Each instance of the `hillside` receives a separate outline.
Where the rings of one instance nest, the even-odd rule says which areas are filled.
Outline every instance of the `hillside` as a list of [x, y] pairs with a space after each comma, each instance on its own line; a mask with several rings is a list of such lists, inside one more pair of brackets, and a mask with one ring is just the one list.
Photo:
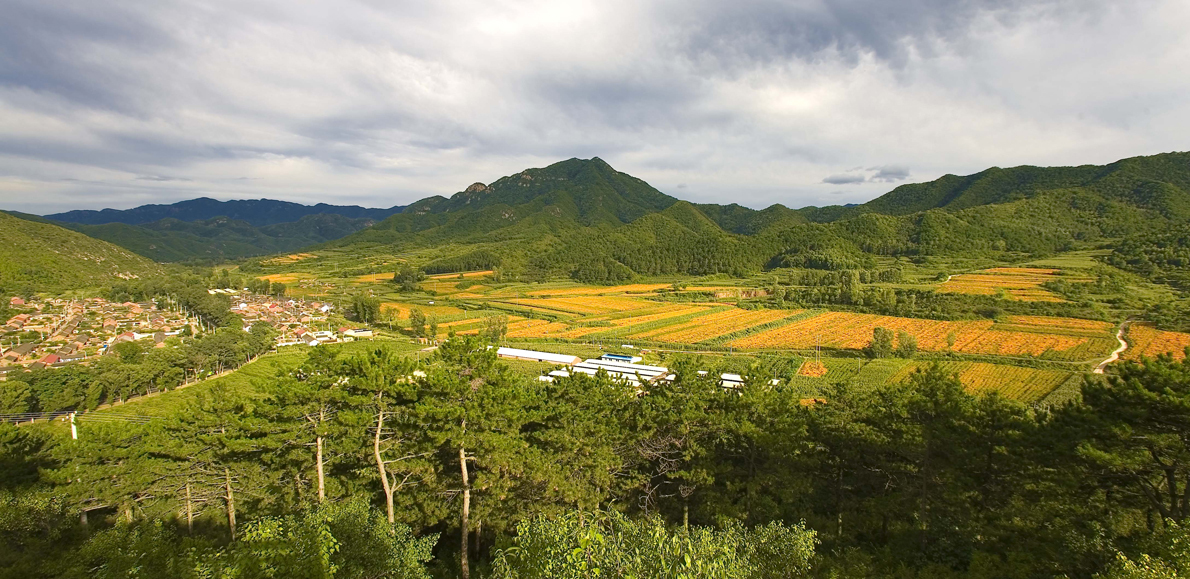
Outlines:
[[738, 205], [690, 204], [667, 195], [597, 159], [573, 159], [499, 179], [490, 185], [477, 183], [448, 198], [439, 196], [423, 199], [374, 226], [325, 245], [333, 248], [387, 246], [398, 251], [433, 248], [443, 254], [432, 264], [435, 271], [450, 271], [450, 265], [476, 262], [456, 257], [478, 250], [499, 257], [483, 261], [538, 279], [568, 275], [584, 281], [621, 281], [636, 275], [746, 273], [774, 267], [851, 268], [879, 256], [951, 255], [998, 258], [1010, 255], [1046, 255], [1071, 248], [1142, 234], [1190, 220], [1190, 153], [1174, 153], [1123, 160], [1107, 166], [993, 168], [967, 177], [947, 176], [929, 183], [904, 185], [861, 206], [790, 209], [778, 204], [759, 211]]
[[61, 225], [95, 238], [104, 240], [160, 262], [174, 262], [201, 259], [222, 260], [293, 251], [300, 248], [341, 238], [375, 223], [371, 218], [350, 218], [334, 214], [313, 214], [304, 216], [292, 223], [280, 223], [257, 227], [246, 221], [222, 217], [196, 221], [186, 221], [170, 218], [139, 225], [120, 223], [93, 225], [66, 223]]
[[11, 291], [30, 288], [35, 291], [104, 285], [116, 280], [161, 273], [161, 267], [147, 259], [117, 246], [58, 226], [48, 222], [20, 218], [0, 211], [0, 246], [6, 248], [0, 254], [0, 289]]
[[337, 215], [350, 219], [367, 219], [378, 221], [401, 211], [404, 207], [396, 206], [384, 209], [332, 205], [321, 203], [310, 206], [292, 202], [265, 199], [220, 201], [204, 197], [170, 204], [149, 204], [125, 210], [108, 209], [98, 210], [76, 210], [44, 216], [52, 221], [93, 225], [116, 223], [134, 225], [147, 224], [167, 219], [186, 221], [203, 221], [221, 217], [245, 222], [258, 227], [294, 222], [310, 215]]

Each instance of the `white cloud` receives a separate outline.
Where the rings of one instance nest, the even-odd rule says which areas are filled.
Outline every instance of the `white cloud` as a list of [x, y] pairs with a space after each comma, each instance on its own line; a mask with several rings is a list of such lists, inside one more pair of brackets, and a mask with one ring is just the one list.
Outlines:
[[112, 2], [99, 5], [10, 1], [0, 28], [0, 207], [40, 212], [178, 200], [203, 195], [221, 198], [261, 197], [392, 206], [567, 158], [598, 156], [666, 191], [695, 201], [794, 206], [865, 201], [901, 182], [977, 171], [992, 165], [1106, 163], [1118, 158], [1181, 149], [1190, 119], [1190, 78], [1177, 73], [1190, 58], [1190, 6], [1176, 0], [1106, 1], [807, 0], [803, 2], [464, 2], [379, 4], [367, 2], [213, 4]]

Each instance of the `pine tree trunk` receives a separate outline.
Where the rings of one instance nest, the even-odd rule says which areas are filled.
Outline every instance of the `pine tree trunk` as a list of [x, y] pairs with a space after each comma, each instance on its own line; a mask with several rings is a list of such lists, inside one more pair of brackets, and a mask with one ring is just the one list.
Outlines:
[[225, 479], [226, 501], [227, 514], [231, 539], [234, 541], [236, 537], [236, 520], [234, 494], [231, 482], [230, 469], [225, 467]]
[[469, 536], [469, 520], [470, 502], [471, 498], [466, 455], [464, 446], [459, 448], [459, 457], [463, 488], [463, 496], [461, 514], [461, 544], [460, 555], [461, 575], [462, 579], [469, 579], [469, 558], [468, 554]]
[[318, 502], [323, 503], [325, 499], [325, 483], [324, 476], [323, 453], [323, 437], [319, 436], [316, 439], [316, 464], [318, 483]]
[[186, 511], [188, 530], [188, 534], [192, 534], [193, 530], [193, 515], [192, 504], [191, 485], [188, 480], [185, 487], [186, 493]]
[[[373, 447], [378, 473], [382, 483], [383, 491], [385, 495], [387, 516], [390, 527], [395, 523], [395, 517], [393, 499], [393, 491], [382, 456], [380, 448], [381, 435], [384, 422], [384, 414], [383, 410], [378, 410], [376, 427]], [[378, 404], [382, 396], [378, 393]]]

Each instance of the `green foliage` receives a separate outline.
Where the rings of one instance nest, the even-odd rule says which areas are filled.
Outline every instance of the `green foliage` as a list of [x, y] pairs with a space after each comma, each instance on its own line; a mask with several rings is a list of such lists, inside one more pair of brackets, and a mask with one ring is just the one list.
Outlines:
[[[916, 353], [918, 348], [916, 338], [907, 332], [901, 331], [896, 332], [896, 339], [897, 345], [895, 349], [895, 356], [903, 358], [912, 358]], [[875, 337], [873, 341], [875, 342]]]
[[183, 537], [160, 521], [120, 526], [95, 534], [81, 550], [76, 570], [101, 579], [134, 577], [223, 578], [262, 579], [266, 578], [355, 579], [378, 577], [398, 579], [429, 579], [425, 566], [437, 537], [416, 538], [405, 526], [391, 527], [363, 501], [350, 501], [345, 503], [329, 504], [295, 515], [263, 518], [247, 524], [241, 539], [224, 548], [206, 540]]
[[501, 579], [584, 579], [590, 577], [668, 577], [690, 579], [775, 579], [807, 576], [817, 540], [814, 532], [799, 524], [791, 527], [776, 522], [748, 531], [737, 523], [722, 529], [696, 527], [688, 530], [670, 530], [656, 517], [633, 521], [616, 512], [576, 512], [554, 517], [539, 517], [520, 523], [512, 546], [497, 554], [494, 576]]
[[487, 270], [500, 266], [502, 262], [500, 256], [488, 249], [478, 249], [465, 254], [453, 257], [437, 259], [426, 264], [423, 268], [426, 273], [435, 274]]
[[884, 358], [891, 357], [894, 353], [894, 334], [892, 331], [882, 327], [877, 327], [873, 329], [873, 336], [865, 350], [868, 356], [874, 358]]
[[366, 324], [375, 323], [379, 320], [381, 312], [381, 304], [380, 299], [374, 296], [360, 293], [353, 296], [352, 300], [351, 313], [354, 319]]
[[1183, 526], [1168, 520], [1163, 528], [1146, 542], [1145, 551], [1134, 558], [1130, 558], [1122, 553], [1118, 554], [1117, 560], [1103, 573], [1096, 576], [1100, 579], [1171, 579], [1185, 576], [1190, 570], [1190, 539], [1187, 535], [1187, 531]]
[[401, 292], [411, 292], [418, 290], [418, 283], [424, 280], [426, 276], [424, 271], [405, 263], [394, 275], [393, 282], [399, 286]]

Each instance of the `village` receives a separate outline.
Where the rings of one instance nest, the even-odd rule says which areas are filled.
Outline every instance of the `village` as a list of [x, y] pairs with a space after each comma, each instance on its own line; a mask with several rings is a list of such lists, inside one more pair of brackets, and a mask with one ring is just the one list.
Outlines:
[[[171, 344], [170, 339], [183, 340], [202, 332], [202, 323], [179, 308], [156, 300], [144, 302], [115, 302], [96, 297], [81, 299], [29, 299], [13, 296], [8, 303], [11, 310], [19, 312], [0, 325], [0, 381], [10, 373], [83, 364], [116, 350], [112, 346], [125, 342], [138, 342], [147, 348], [164, 348]], [[230, 312], [242, 318], [244, 332], [259, 323], [266, 323], [277, 332], [276, 346], [315, 345], [373, 337], [371, 330], [332, 326], [331, 313], [334, 309], [332, 304], [293, 299], [285, 299], [232, 289], [207, 290], [213, 294], [226, 295], [230, 300]]]

